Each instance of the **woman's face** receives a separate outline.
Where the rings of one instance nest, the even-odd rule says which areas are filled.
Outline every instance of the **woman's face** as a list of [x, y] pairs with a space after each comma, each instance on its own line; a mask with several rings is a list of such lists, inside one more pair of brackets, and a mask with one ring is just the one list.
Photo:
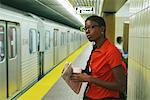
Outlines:
[[88, 39], [88, 40], [92, 42], [92, 41], [96, 41], [96, 40], [100, 39], [101, 33], [100, 35], [101, 29], [97, 22], [89, 20], [88, 19], [85, 23], [85, 29], [86, 35]]

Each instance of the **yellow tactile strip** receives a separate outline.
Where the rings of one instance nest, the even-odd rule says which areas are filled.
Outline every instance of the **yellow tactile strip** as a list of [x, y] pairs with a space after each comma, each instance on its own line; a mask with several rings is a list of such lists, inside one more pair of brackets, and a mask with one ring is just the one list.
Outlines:
[[49, 73], [45, 76], [33, 86], [31, 88], [18, 98], [18, 100], [41, 100], [42, 98], [49, 90], [57, 81], [60, 77], [63, 69], [66, 62], [73, 62], [76, 58], [88, 44], [87, 42], [86, 44], [82, 46], [82, 47], [77, 50], [70, 56], [57, 66]]

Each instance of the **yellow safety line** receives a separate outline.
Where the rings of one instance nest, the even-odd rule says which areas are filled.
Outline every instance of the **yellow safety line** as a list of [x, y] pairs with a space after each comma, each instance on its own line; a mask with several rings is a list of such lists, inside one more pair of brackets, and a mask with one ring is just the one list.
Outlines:
[[44, 95], [46, 95], [46, 94], [52, 87], [57, 81], [60, 77], [63, 69], [66, 62], [73, 62], [76, 58], [88, 44], [87, 42], [86, 44], [82, 46], [82, 47], [77, 50], [70, 56], [57, 66], [49, 73], [45, 76], [33, 86], [31, 88], [18, 98], [18, 100], [36, 100], [34, 99], [38, 100], [41, 100]]

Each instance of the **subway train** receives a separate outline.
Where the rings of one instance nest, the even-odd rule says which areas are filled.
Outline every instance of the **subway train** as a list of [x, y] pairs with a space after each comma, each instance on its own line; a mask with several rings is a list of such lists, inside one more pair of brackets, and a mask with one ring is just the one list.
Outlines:
[[48, 19], [42, 18], [32, 14], [23, 12], [12, 8], [6, 7], [1, 7], [0, 10], [0, 100], [10, 98], [17, 94], [23, 90], [29, 87], [36, 82], [43, 76], [49, 72], [64, 59], [72, 53], [87, 41], [85, 34], [81, 31], [65, 25], [52, 21]]

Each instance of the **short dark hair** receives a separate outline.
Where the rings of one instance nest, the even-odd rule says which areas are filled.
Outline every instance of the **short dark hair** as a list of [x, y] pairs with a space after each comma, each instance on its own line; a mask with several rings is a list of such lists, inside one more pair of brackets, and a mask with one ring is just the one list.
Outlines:
[[123, 37], [119, 36], [117, 38], [117, 43], [121, 44], [120, 43], [122, 42], [122, 38]]
[[93, 16], [89, 16], [85, 21], [85, 23], [88, 19], [89, 20], [97, 22], [100, 27], [103, 26], [105, 28], [104, 31], [105, 33], [106, 27], [105, 20], [103, 19], [104, 18], [96, 15], [91, 15]]

